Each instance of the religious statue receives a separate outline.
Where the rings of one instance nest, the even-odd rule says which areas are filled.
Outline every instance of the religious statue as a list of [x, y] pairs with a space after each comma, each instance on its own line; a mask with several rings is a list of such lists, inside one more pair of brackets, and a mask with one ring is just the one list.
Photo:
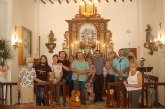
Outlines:
[[52, 30], [51, 30], [48, 36], [48, 41], [49, 43], [52, 42], [56, 41], [56, 37], [55, 39], [54, 34]]
[[55, 39], [54, 34], [52, 30], [51, 30], [48, 36], [48, 43], [45, 44], [49, 51], [47, 52], [52, 53], [53, 53], [53, 49], [56, 47], [56, 43], [53, 42], [56, 41], [56, 37]]

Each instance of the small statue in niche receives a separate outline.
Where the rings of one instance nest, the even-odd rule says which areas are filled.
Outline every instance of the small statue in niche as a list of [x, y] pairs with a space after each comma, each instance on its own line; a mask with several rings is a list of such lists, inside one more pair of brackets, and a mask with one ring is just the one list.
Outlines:
[[54, 34], [52, 30], [51, 30], [48, 36], [48, 42], [51, 43], [55, 41], [56, 41], [56, 37], [55, 39]]
[[45, 44], [49, 51], [47, 52], [52, 53], [53, 53], [53, 49], [56, 47], [56, 43], [53, 42], [56, 41], [56, 37], [55, 39], [54, 34], [52, 30], [51, 30], [48, 36], [48, 43]]

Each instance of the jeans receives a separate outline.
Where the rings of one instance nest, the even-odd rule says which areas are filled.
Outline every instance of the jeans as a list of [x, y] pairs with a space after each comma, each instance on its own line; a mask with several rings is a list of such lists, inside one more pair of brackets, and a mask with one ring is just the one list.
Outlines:
[[57, 100], [55, 100], [59, 105], [60, 103], [60, 86], [56, 86], [56, 98], [55, 99]]
[[68, 74], [68, 79], [67, 79], [69, 87], [69, 97], [71, 97], [71, 92], [73, 89], [74, 88], [72, 78], [72, 74], [71, 70]]
[[[74, 88], [74, 90], [80, 90], [80, 94], [81, 92], [80, 96], [81, 102], [84, 103], [86, 102], [86, 98], [85, 87], [85, 81], [79, 81], [73, 80]], [[78, 88], [77, 85], [77, 81], [78, 83]]]
[[[37, 102], [40, 107], [42, 103], [44, 107], [45, 105], [45, 99], [44, 90], [44, 86], [38, 86], [37, 89]], [[30, 94], [30, 96], [31, 96], [31, 95]]]

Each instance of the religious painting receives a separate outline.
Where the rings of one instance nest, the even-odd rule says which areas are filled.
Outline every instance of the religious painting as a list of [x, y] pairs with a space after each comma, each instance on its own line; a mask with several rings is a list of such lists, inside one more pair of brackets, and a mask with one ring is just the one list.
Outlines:
[[95, 25], [88, 23], [84, 24], [80, 27], [79, 37], [80, 35], [80, 41], [79, 45], [80, 49], [92, 49], [90, 48], [94, 49], [96, 47], [97, 35], [97, 31]]
[[28, 29], [24, 27], [22, 27], [22, 29], [20, 30], [22, 30], [21, 34], [22, 42], [22, 46], [19, 51], [19, 64], [26, 64], [26, 58], [30, 57], [31, 55], [31, 37], [32, 33], [31, 30]]

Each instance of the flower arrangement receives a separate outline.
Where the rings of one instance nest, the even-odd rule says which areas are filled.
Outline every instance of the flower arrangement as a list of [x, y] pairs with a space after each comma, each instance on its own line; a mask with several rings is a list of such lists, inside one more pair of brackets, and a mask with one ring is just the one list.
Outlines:
[[85, 49], [87, 45], [85, 42], [81, 41], [79, 44], [80, 49]]
[[91, 41], [89, 42], [88, 43], [88, 47], [95, 48], [96, 46], [96, 42], [95, 41]]
[[91, 41], [87, 42], [81, 41], [79, 44], [80, 49], [84, 49], [88, 47], [91, 48], [95, 48], [96, 46], [96, 42], [95, 41]]

